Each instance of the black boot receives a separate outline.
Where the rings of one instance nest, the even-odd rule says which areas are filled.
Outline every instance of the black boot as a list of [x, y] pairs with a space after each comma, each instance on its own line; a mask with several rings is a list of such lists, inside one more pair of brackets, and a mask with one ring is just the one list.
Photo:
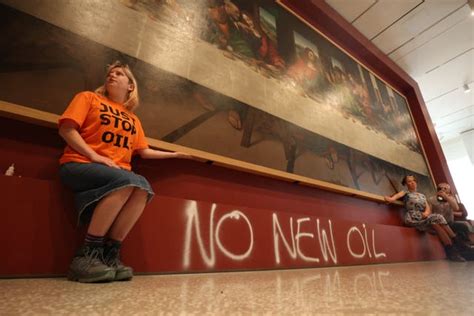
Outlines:
[[115, 270], [103, 263], [103, 247], [98, 247], [82, 246], [77, 252], [71, 263], [68, 273], [67, 278], [72, 281], [76, 281], [84, 283], [103, 282], [108, 282], [114, 280], [115, 276]]
[[472, 251], [473, 249], [467, 242], [457, 235], [453, 240], [454, 244], [454, 245], [458, 250], [460, 252]]
[[466, 262], [466, 260], [461, 256], [457, 250], [453, 245], [448, 245], [450, 246], [444, 246], [447, 258], [451, 261], [458, 262]]
[[133, 276], [133, 268], [126, 266], [121, 262], [120, 257], [120, 250], [121, 244], [112, 242], [105, 245], [105, 263], [111, 268], [115, 269], [115, 281], [120, 281], [131, 280]]

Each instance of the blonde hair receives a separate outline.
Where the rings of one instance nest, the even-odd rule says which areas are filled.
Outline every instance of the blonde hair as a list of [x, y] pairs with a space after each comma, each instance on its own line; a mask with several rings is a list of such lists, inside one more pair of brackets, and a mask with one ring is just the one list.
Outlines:
[[[121, 68], [130, 81], [133, 85], [133, 90], [128, 93], [128, 97], [124, 104], [124, 105], [129, 111], [133, 112], [139, 105], [138, 85], [136, 80], [128, 65], [123, 63], [119, 61], [116, 61], [111, 64], [107, 65], [107, 70], [106, 74], [108, 75], [112, 69], [117, 68]], [[108, 96], [107, 91], [104, 84], [96, 89], [95, 92], [96, 93], [106, 97]]]

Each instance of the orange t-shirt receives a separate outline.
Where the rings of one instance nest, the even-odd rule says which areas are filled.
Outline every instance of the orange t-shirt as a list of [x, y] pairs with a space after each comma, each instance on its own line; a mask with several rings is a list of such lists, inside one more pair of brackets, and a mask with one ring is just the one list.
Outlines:
[[[88, 145], [98, 154], [107, 157], [111, 159], [122, 168], [131, 170], [130, 162], [133, 154], [136, 150], [148, 148], [148, 144], [145, 137], [141, 124], [137, 116], [125, 108], [122, 104], [116, 103], [102, 96], [95, 93], [86, 91], [78, 94], [73, 99], [64, 113], [59, 119], [59, 126], [66, 120], [71, 120], [79, 125], [78, 132]], [[91, 163], [91, 160], [76, 151], [68, 145], [60, 159], [60, 164], [71, 162]]]

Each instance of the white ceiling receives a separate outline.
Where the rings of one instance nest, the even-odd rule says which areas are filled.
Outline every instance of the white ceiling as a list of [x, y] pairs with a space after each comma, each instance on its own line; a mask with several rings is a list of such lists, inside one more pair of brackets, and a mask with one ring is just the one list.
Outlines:
[[[474, 17], [466, 0], [327, 0], [325, 1], [400, 66], [418, 83], [441, 143], [457, 139], [465, 144], [474, 143], [474, 133], [469, 133], [474, 127]], [[471, 93], [463, 93], [463, 84], [469, 84]], [[471, 135], [466, 142], [466, 134]]]

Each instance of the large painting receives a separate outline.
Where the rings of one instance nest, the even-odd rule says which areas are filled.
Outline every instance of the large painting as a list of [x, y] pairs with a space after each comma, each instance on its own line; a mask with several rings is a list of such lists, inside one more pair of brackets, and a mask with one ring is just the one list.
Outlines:
[[261, 173], [275, 174], [297, 181], [361, 195], [387, 195], [401, 189], [400, 180], [406, 174], [416, 174], [421, 192], [432, 193], [433, 183], [405, 97], [319, 33], [304, 23], [276, 2], [268, 0], [110, 0], [106, 1], [14, 0], [0, 0], [1, 33], [0, 100], [60, 115], [76, 92], [93, 90], [103, 82], [105, 65], [117, 59], [128, 63], [138, 79], [141, 104], [137, 111], [148, 137], [169, 144], [181, 145], [206, 160], [210, 154], [216, 160]]

